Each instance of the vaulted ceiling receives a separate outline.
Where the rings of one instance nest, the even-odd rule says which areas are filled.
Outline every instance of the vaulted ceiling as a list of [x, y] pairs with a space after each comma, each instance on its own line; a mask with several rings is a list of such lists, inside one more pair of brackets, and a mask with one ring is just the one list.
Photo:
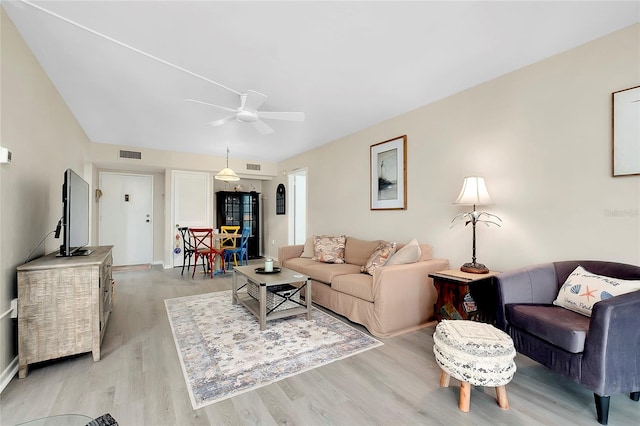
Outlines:
[[[462, 2], [442, 1], [334, 2], [102, 1], [46, 1], [28, 2], [9, 0], [1, 3], [92, 142], [224, 156], [228, 146], [233, 156], [258, 160], [275, 161], [287, 158], [558, 53], [640, 21], [640, 3], [636, 1], [564, 1]], [[258, 110], [305, 112], [305, 122], [264, 120], [275, 131], [264, 136], [250, 124], [232, 120], [217, 128], [204, 124], [233, 115], [227, 110], [184, 100], [189, 98], [234, 109], [240, 105], [240, 95], [248, 90], [258, 91], [268, 97]]]

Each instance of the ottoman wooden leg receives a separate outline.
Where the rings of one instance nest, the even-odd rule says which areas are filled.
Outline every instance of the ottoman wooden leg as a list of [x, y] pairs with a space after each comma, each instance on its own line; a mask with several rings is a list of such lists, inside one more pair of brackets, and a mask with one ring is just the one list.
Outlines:
[[468, 412], [470, 407], [470, 398], [471, 388], [468, 382], [461, 381], [460, 384], [459, 405], [459, 409], [464, 412]]
[[444, 371], [442, 371], [440, 381], [440, 387], [448, 387], [449, 385], [450, 379], [450, 375]]
[[496, 392], [498, 405], [504, 410], [508, 410], [509, 408], [508, 398], [507, 397], [506, 386], [498, 386], [500, 387], [496, 387]]

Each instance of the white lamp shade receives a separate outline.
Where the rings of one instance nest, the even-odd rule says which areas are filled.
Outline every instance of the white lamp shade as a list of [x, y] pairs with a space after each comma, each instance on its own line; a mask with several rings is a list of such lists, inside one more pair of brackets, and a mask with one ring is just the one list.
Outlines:
[[473, 205], [479, 205], [494, 204], [487, 190], [484, 179], [483, 177], [472, 176], [464, 178], [462, 189], [454, 204]]
[[225, 168], [215, 175], [215, 179], [225, 181], [237, 181], [241, 179], [237, 176], [237, 175], [232, 169], [228, 168]]

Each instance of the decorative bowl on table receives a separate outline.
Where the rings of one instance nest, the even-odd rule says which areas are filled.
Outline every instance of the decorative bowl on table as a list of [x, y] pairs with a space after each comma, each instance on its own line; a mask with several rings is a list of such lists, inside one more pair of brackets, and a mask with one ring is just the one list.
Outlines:
[[255, 267], [255, 272], [259, 274], [269, 274], [282, 272], [280, 267], [273, 267], [272, 271], [265, 271], [265, 268], [263, 267], [257, 267], [256, 269]]

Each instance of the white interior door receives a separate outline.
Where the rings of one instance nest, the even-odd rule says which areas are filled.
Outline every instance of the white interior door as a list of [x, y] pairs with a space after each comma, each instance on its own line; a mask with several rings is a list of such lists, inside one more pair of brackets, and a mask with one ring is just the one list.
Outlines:
[[[177, 227], [212, 227], [213, 219], [213, 208], [211, 186], [211, 174], [203, 172], [181, 171], [173, 171], [172, 175], [173, 185], [173, 222], [175, 227], [174, 232], [178, 234]], [[182, 252], [178, 253], [173, 253], [173, 267], [182, 266], [184, 257]], [[182, 243], [179, 247], [182, 249]]]
[[100, 188], [102, 195], [99, 202], [99, 245], [113, 245], [113, 265], [131, 265], [152, 263], [153, 257], [153, 176], [103, 172], [99, 172]]

